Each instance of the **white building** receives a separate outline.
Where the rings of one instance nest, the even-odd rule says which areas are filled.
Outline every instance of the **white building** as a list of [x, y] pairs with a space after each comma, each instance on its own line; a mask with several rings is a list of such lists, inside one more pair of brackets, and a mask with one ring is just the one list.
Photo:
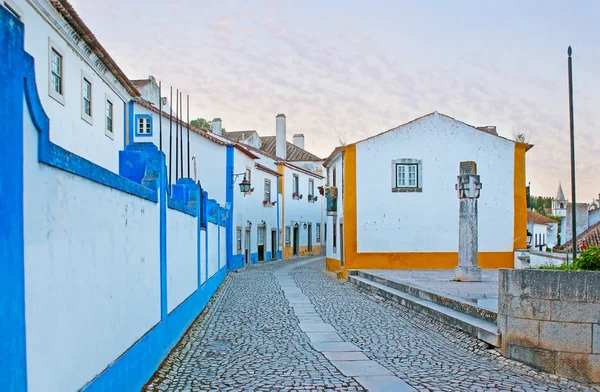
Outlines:
[[559, 182], [559, 185], [556, 196], [552, 201], [552, 215], [555, 216], [565, 217], [567, 214], [567, 200], [564, 195], [562, 188], [562, 186]]
[[527, 226], [528, 230], [532, 235], [530, 246], [531, 249], [536, 249], [542, 251], [546, 251], [547, 247], [551, 249], [558, 245], [558, 222], [536, 212], [528, 212], [528, 219]]
[[4, 0], [1, 4], [20, 19], [25, 26], [25, 51], [35, 59], [36, 82], [41, 102], [52, 125], [50, 136], [52, 142], [116, 173], [119, 171], [119, 152], [126, 145], [124, 123], [126, 115], [126, 103], [140, 94], [73, 9], [67, 1], [32, 0]]
[[494, 127], [474, 127], [435, 112], [367, 139], [336, 149], [326, 161], [328, 183], [325, 191], [328, 195], [327, 252], [327, 267], [334, 271], [359, 268], [454, 268], [458, 263], [458, 234], [459, 200], [456, 193], [455, 186], [461, 161], [475, 161], [483, 186], [478, 203], [479, 240], [479, 265], [484, 268], [513, 267], [515, 249], [526, 249], [527, 213], [525, 179], [525, 153], [531, 146], [498, 136]]

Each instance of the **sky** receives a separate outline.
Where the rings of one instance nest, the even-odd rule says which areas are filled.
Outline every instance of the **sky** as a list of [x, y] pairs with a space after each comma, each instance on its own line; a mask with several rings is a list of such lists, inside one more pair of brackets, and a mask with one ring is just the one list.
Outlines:
[[70, 0], [73, 6], [129, 79], [143, 79], [151, 75], [163, 82], [163, 97], [171, 86], [190, 96], [190, 117], [221, 118], [227, 131], [255, 129], [262, 136], [275, 135], [275, 115], [286, 114], [288, 142], [296, 132], [305, 134], [305, 149], [325, 159], [341, 141], [353, 143], [435, 111], [475, 126], [496, 125], [499, 135], [510, 138], [521, 132], [534, 147], [527, 154], [527, 177], [533, 195], [554, 196], [560, 181], [569, 200], [571, 193], [567, 47], [573, 46], [574, 115], [576, 154], [577, 202], [589, 202], [600, 193], [600, 137], [600, 121], [595, 114], [600, 108], [600, 1], [455, 0], [451, 1], [355, 0], [170, 0]]

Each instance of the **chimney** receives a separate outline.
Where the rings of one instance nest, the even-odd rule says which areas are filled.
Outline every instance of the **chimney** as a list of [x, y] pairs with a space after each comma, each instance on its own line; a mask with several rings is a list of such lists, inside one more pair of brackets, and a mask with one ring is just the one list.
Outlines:
[[298, 147], [302, 149], [304, 149], [304, 135], [302, 134], [295, 134], [293, 137], [293, 144]]
[[211, 125], [212, 131], [212, 133], [222, 136], [222, 122], [220, 118], [214, 118]]
[[278, 114], [276, 117], [276, 156], [282, 159], [282, 160], [286, 160], [287, 157], [286, 152], [286, 118], [284, 114]]

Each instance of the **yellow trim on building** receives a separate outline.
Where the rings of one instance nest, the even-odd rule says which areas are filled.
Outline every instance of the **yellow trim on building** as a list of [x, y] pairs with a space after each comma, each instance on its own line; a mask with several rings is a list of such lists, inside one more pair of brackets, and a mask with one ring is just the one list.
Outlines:
[[[458, 264], [458, 252], [407, 252], [385, 253], [358, 253], [357, 238], [356, 157], [356, 145], [352, 145], [343, 147], [344, 153], [343, 173], [344, 177], [344, 210], [343, 245], [344, 266], [342, 269], [340, 260], [326, 258], [326, 269], [335, 272], [342, 270], [342, 276], [346, 275], [346, 269], [454, 269]], [[523, 236], [523, 243], [525, 243], [526, 224], [526, 206], [525, 195], [524, 162], [525, 144], [515, 152], [515, 233]], [[479, 252], [479, 266], [483, 268], [512, 268], [514, 264], [514, 258], [512, 250], [507, 252]], [[515, 247], [521, 243], [515, 235]]]
[[526, 188], [526, 163], [525, 156], [528, 146], [527, 144], [515, 143], [514, 168], [514, 240], [513, 249], [526, 249], [527, 247], [526, 237], [527, 233], [527, 211]]

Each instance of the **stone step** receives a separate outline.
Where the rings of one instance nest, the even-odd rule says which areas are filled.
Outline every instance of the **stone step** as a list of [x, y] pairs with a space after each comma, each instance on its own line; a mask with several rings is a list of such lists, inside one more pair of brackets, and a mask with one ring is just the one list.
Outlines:
[[493, 346], [500, 347], [500, 337], [496, 323], [486, 321], [416, 296], [407, 293], [355, 274], [348, 275], [348, 281], [364, 289], [369, 290], [383, 297], [394, 301], [404, 306], [429, 316], [448, 325], [455, 327]]
[[411, 295], [443, 306], [457, 311], [464, 314], [492, 323], [496, 323], [497, 317], [497, 313], [489, 309], [486, 309], [470, 303], [459, 297], [448, 294], [435, 291], [427, 288], [393, 280], [387, 279], [381, 276], [362, 270], [352, 270], [348, 272], [352, 275], [358, 276], [392, 288]]

